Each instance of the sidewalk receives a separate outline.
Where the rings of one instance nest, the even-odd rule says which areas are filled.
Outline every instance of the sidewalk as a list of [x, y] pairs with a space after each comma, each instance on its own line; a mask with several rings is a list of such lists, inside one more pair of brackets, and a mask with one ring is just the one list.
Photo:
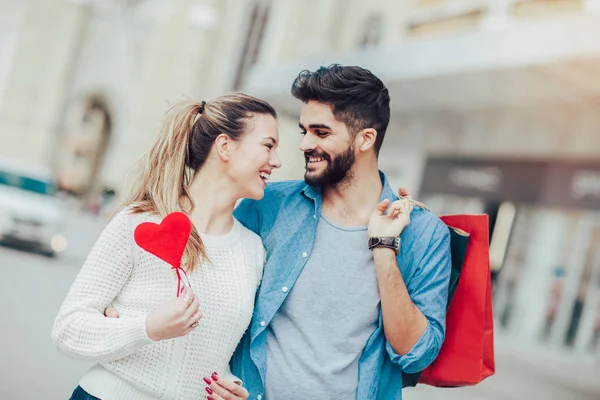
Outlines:
[[517, 345], [507, 339], [499, 337], [496, 340], [496, 374], [475, 387], [439, 389], [421, 385], [413, 389], [405, 389], [404, 394], [404, 400], [541, 400], [587, 400], [600, 399], [600, 363], [589, 358], [573, 356], [533, 346], [526, 347], [521, 345]]
[[68, 221], [65, 225], [65, 235], [68, 241], [68, 246], [64, 253], [60, 254], [58, 257], [81, 264], [87, 257], [91, 249], [98, 238], [101, 232], [111, 219], [105, 216], [97, 216], [83, 212], [72, 206], [67, 209], [66, 217]]

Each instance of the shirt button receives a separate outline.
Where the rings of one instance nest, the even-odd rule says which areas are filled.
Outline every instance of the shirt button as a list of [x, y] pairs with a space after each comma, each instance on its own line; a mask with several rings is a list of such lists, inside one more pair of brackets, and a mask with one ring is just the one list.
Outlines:
[[288, 287], [285, 287], [285, 285], [282, 289], [283, 292], [287, 292], [288, 291]]
[[316, 215], [315, 215], [313, 215], [313, 219], [315, 219], [316, 221], [317, 217]]
[[259, 394], [257, 397], [257, 400], [261, 400], [262, 398], [261, 394], [260, 396]]
[[309, 255], [308, 254], [307, 252], [303, 252], [302, 255], [303, 258], [305, 258]]
[[260, 324], [260, 326], [264, 327], [266, 325], [265, 321], [261, 321]]

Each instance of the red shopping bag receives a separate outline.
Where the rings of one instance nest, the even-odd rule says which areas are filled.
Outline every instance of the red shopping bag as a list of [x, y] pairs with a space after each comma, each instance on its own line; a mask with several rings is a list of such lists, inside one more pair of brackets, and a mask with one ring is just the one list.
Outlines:
[[489, 258], [488, 215], [452, 215], [440, 217], [444, 223], [450, 227], [457, 228], [469, 234], [469, 241], [462, 269], [454, 295], [448, 309], [446, 321], [446, 336], [438, 357], [421, 375], [419, 382], [439, 387], [451, 387], [475, 385], [495, 373], [491, 280]]

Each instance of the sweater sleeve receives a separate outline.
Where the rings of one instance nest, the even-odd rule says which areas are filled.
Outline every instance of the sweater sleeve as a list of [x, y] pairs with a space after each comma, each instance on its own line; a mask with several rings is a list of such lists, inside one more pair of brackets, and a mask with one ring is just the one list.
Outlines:
[[59, 350], [72, 358], [100, 362], [114, 361], [132, 354], [147, 344], [152, 342], [147, 336], [145, 323], [146, 315], [110, 318], [104, 316], [104, 309], [111, 304], [128, 280], [133, 268], [132, 245], [133, 235], [131, 225], [131, 217], [127, 211], [123, 210], [113, 218], [101, 234], [75, 280], [55, 320], [52, 331], [52, 340], [58, 346]]

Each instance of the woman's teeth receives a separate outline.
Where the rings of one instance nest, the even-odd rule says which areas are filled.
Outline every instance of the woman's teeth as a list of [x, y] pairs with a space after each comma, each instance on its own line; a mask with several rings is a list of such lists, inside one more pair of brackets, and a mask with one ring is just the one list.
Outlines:
[[269, 174], [262, 172], [259, 173], [259, 174], [262, 179], [267, 180], [269, 179]]

